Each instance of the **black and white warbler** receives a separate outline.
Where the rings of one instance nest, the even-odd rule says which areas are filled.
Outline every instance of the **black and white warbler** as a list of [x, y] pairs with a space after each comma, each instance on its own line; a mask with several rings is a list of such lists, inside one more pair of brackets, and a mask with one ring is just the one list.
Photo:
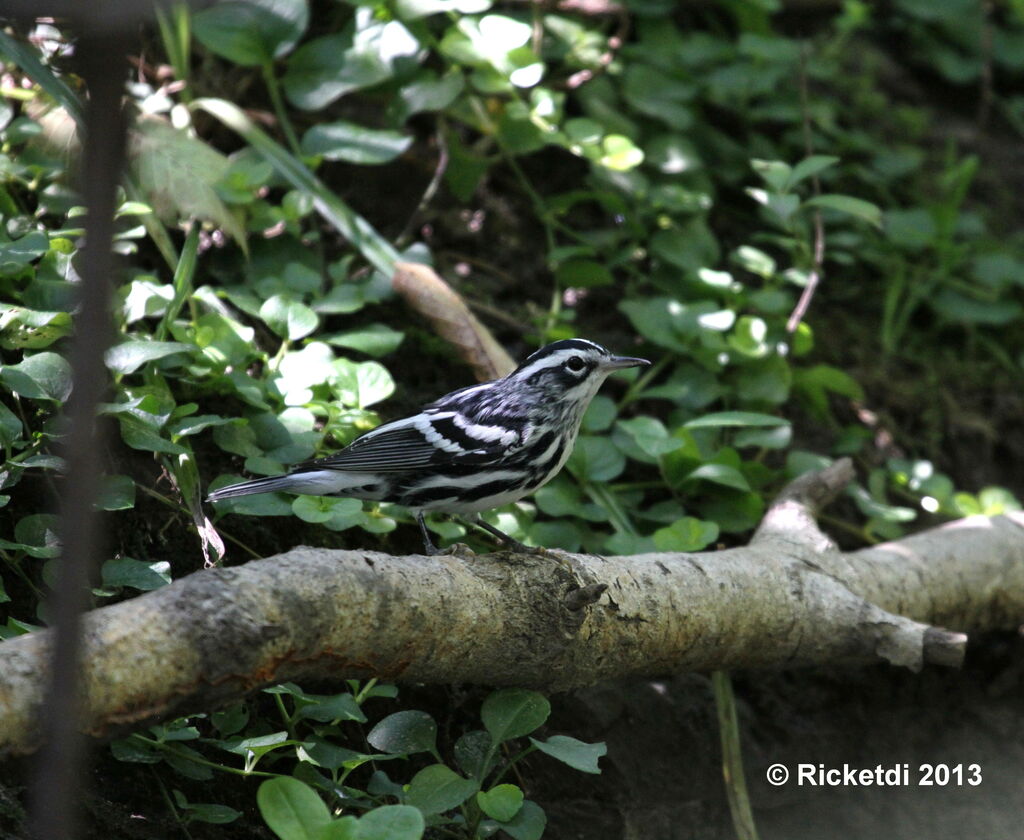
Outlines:
[[459, 515], [494, 535], [515, 550], [531, 550], [478, 517], [480, 512], [517, 501], [541, 487], [559, 472], [572, 451], [584, 412], [607, 376], [616, 370], [650, 364], [646, 359], [614, 356], [607, 349], [586, 339], [557, 340], [533, 353], [516, 370], [503, 378], [457, 390], [424, 407], [418, 414], [384, 424], [354, 440], [347, 448], [329, 456], [298, 465], [287, 475], [263, 478], [223, 487], [209, 494], [209, 502], [240, 496], [275, 491], [395, 502], [415, 511], [428, 554], [438, 553], [428, 534], [423, 518], [426, 511]]

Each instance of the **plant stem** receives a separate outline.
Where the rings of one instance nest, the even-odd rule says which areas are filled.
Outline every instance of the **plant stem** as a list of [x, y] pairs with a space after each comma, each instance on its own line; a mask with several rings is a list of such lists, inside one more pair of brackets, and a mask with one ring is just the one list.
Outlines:
[[287, 143], [293, 154], [300, 160], [302, 159], [302, 152], [293, 126], [287, 114], [277, 78], [275, 74], [272, 62], [267, 62], [262, 67], [262, 74], [269, 93], [274, 111], [285, 137]]
[[718, 716], [723, 762], [722, 766], [725, 785], [734, 827], [739, 840], [759, 840], [746, 785], [733, 689], [729, 673], [715, 670], [712, 675], [712, 683]]

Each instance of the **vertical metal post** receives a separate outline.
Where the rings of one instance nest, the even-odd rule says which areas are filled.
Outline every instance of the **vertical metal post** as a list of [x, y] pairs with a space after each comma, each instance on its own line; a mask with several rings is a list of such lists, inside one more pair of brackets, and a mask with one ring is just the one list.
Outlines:
[[97, 433], [96, 406], [103, 396], [108, 380], [103, 357], [112, 337], [111, 304], [112, 247], [116, 193], [125, 156], [126, 123], [122, 105], [127, 51], [131, 42], [123, 32], [84, 35], [75, 47], [89, 95], [85, 124], [86, 137], [78, 175], [87, 211], [86, 242], [78, 263], [80, 284], [72, 352], [73, 390], [66, 409], [67, 431], [64, 453], [68, 468], [61, 505], [62, 556], [60, 572], [51, 601], [51, 615], [55, 629], [48, 694], [43, 702], [40, 725], [43, 742], [33, 783], [30, 819], [33, 832], [39, 840], [73, 840], [76, 833], [81, 792], [85, 776], [85, 742], [80, 730], [82, 694], [79, 673], [83, 611], [87, 606], [90, 580], [102, 549], [100, 521], [93, 507], [100, 485], [102, 444]]

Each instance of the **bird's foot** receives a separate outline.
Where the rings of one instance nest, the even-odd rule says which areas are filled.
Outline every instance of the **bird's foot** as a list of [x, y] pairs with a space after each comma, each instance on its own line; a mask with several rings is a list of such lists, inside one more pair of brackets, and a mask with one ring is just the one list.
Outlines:
[[476, 556], [476, 552], [464, 543], [456, 542], [444, 548], [439, 548], [432, 546], [426, 552], [431, 556], [451, 556], [469, 559]]

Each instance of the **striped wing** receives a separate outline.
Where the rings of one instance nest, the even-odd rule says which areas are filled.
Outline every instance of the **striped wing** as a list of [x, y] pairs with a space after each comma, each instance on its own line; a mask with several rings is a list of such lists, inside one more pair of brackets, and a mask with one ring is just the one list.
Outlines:
[[324, 469], [356, 472], [399, 473], [428, 468], [434, 469], [454, 465], [487, 464], [505, 456], [518, 442], [518, 435], [510, 448], [508, 436], [501, 440], [476, 438], [457, 427], [449, 413], [433, 415], [424, 414], [386, 424], [359, 437], [346, 448], [332, 455], [300, 464], [293, 471], [302, 472], [309, 470]]

